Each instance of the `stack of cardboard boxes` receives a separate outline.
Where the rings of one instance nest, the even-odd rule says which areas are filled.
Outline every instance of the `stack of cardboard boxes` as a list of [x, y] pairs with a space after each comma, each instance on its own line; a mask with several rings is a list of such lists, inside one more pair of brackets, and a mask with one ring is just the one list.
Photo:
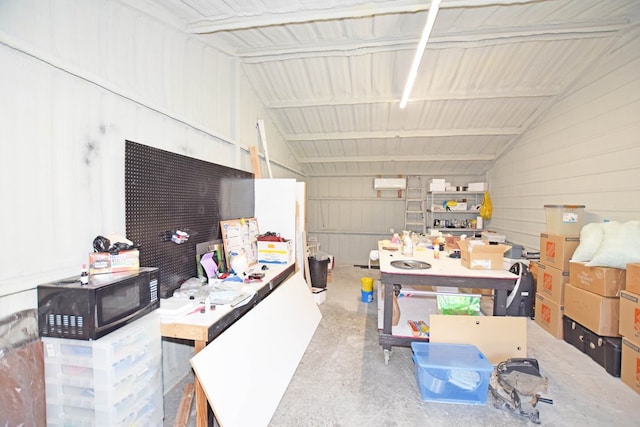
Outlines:
[[640, 263], [627, 264], [626, 269], [585, 265], [587, 263], [570, 261], [580, 242], [582, 206], [557, 206], [545, 206], [547, 213], [547, 232], [540, 235], [540, 259], [536, 283], [535, 322], [555, 337], [561, 338], [589, 356], [614, 376], [620, 376], [623, 382], [640, 394]]
[[561, 339], [563, 335], [563, 314], [565, 302], [564, 290], [569, 281], [569, 261], [579, 243], [579, 230], [577, 235], [570, 235], [542, 233], [540, 237], [540, 261], [538, 267], [536, 286], [535, 313], [535, 322], [555, 337]]
[[626, 271], [622, 269], [607, 267], [588, 266], [580, 262], [570, 262], [570, 282], [565, 286], [564, 305], [564, 340], [591, 357], [595, 361], [602, 366], [613, 376], [620, 376], [621, 364], [621, 340], [618, 333], [620, 298], [621, 292], [625, 287]]
[[569, 262], [579, 244], [582, 221], [583, 205], [545, 205], [546, 221], [546, 233], [542, 233], [540, 237], [540, 259], [536, 281], [535, 320], [542, 328], [557, 338], [562, 338], [563, 332], [564, 289], [569, 280]]
[[626, 384], [640, 394], [640, 263], [634, 263], [632, 264], [627, 264], [626, 277], [626, 288], [620, 292], [620, 309], [619, 332], [622, 336], [621, 375], [621, 380]]

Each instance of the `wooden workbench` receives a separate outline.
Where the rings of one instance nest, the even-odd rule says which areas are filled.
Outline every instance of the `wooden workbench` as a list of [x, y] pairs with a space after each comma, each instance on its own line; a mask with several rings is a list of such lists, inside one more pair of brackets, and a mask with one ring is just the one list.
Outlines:
[[[214, 310], [206, 310], [202, 314], [196, 308], [195, 313], [191, 312], [177, 318], [173, 317], [161, 317], [161, 332], [163, 337], [175, 338], [194, 341], [195, 353], [199, 352], [205, 348], [207, 344], [213, 340], [258, 304], [294, 273], [295, 264], [282, 265], [276, 264], [269, 264], [264, 277], [260, 282], [253, 282], [249, 284], [256, 292], [248, 302], [237, 307], [219, 306]], [[196, 427], [206, 427], [208, 422], [207, 398], [197, 377], [195, 382], [196, 416]], [[252, 267], [257, 270], [261, 269], [261, 265]]]
[[[443, 252], [438, 259], [434, 258], [433, 251], [425, 248], [414, 250], [413, 256], [406, 256], [397, 251], [385, 250], [381, 245], [379, 248], [383, 303], [383, 309], [379, 311], [382, 318], [382, 328], [379, 332], [379, 342], [382, 346], [384, 351], [385, 363], [388, 363], [392, 346], [408, 346], [418, 338], [394, 335], [392, 328], [393, 299], [394, 289], [399, 291], [403, 285], [419, 285], [443, 287], [493, 289], [494, 315], [503, 317], [506, 313], [506, 304], [508, 291], [512, 290], [518, 276], [506, 270], [476, 270], [463, 267], [459, 259], [451, 258]], [[398, 268], [391, 265], [393, 260], [414, 260], [428, 262], [432, 268], [415, 270]]]

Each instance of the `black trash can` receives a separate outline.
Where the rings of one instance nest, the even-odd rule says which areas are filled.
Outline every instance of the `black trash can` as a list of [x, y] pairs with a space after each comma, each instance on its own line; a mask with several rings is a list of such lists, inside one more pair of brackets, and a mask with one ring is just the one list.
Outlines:
[[330, 259], [328, 258], [320, 260], [313, 256], [308, 258], [309, 266], [309, 274], [311, 281], [312, 287], [321, 288], [326, 288], [327, 284], [327, 278], [328, 266]]

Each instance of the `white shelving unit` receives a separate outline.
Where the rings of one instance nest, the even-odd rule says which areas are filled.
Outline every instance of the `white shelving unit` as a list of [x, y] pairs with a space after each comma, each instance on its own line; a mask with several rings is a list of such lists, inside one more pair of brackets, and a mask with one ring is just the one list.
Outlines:
[[[427, 227], [431, 229], [435, 229], [447, 233], [463, 233], [480, 232], [483, 228], [472, 227], [471, 222], [475, 221], [479, 213], [479, 207], [482, 203], [484, 195], [482, 191], [477, 192], [465, 191], [445, 191], [441, 192], [427, 192], [426, 197]], [[450, 210], [445, 207], [445, 203], [450, 200], [455, 200], [459, 204], [466, 203], [466, 209], [457, 209], [451, 206]]]

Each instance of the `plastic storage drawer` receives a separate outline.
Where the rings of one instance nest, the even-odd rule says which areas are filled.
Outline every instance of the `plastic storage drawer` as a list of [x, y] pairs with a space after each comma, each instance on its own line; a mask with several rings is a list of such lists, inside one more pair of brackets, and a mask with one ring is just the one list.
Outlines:
[[482, 405], [486, 403], [489, 386], [489, 379], [494, 367], [481, 352], [474, 345], [421, 342], [411, 342], [416, 377], [420, 390], [422, 400], [436, 402]]
[[163, 417], [162, 355], [160, 326], [158, 313], [152, 313], [97, 340], [85, 341], [46, 337], [42, 338], [44, 346], [47, 424], [51, 426], [116, 426], [147, 425], [146, 420], [152, 423]]

